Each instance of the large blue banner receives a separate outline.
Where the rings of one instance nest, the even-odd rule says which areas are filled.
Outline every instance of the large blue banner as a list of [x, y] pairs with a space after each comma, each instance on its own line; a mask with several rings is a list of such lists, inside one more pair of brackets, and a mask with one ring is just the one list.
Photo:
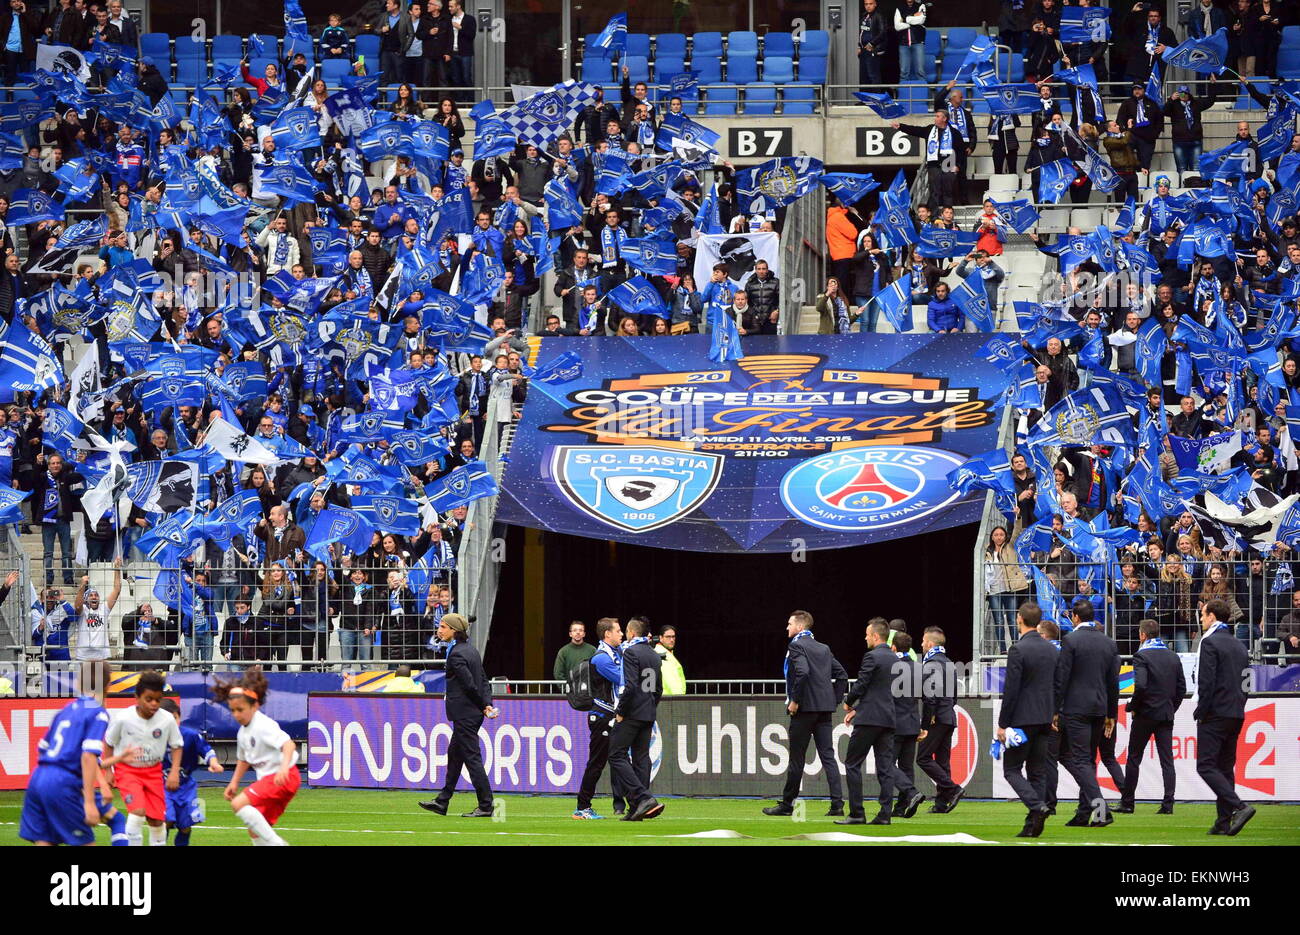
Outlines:
[[1006, 377], [974, 353], [988, 338], [974, 335], [924, 335], [745, 337], [743, 359], [720, 364], [709, 360], [710, 338], [543, 338], [536, 362], [542, 368], [566, 351], [577, 351], [583, 362], [582, 375], [563, 384], [532, 380], [502, 486], [497, 518], [512, 524], [652, 546], [703, 551], [760, 552], [841, 547], [906, 536], [978, 520], [983, 492], [962, 498], [944, 479], [969, 456], [995, 447], [999, 401]]

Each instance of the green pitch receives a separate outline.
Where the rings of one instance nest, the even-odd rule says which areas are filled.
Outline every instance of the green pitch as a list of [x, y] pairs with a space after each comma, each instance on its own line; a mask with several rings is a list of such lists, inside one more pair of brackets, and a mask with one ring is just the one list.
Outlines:
[[[1157, 816], [1154, 804], [1139, 804], [1137, 814], [1116, 816], [1115, 824], [1103, 829], [1065, 828], [1066, 814], [1049, 819], [1044, 835], [1035, 842], [1016, 839], [1025, 811], [1017, 803], [963, 801], [951, 815], [927, 814], [927, 802], [912, 820], [897, 819], [888, 827], [834, 825], [823, 799], [806, 802], [806, 822], [763, 816], [759, 810], [773, 800], [665, 798], [665, 814], [647, 823], [572, 820], [573, 799], [544, 796], [503, 795], [504, 820], [462, 819], [457, 815], [474, 807], [473, 795], [460, 793], [452, 803], [452, 817], [441, 817], [417, 807], [425, 793], [308, 788], [304, 787], [276, 828], [294, 846], [320, 845], [597, 844], [735, 844], [740, 845], [809, 844], [814, 842], [790, 839], [796, 835], [838, 832], [873, 838], [963, 833], [981, 841], [1037, 845], [1070, 844], [1197, 844], [1211, 846], [1300, 844], [1300, 805], [1257, 805], [1258, 814], [1236, 839], [1205, 834], [1215, 817], [1213, 804], [1177, 804], [1174, 816]], [[247, 834], [215, 786], [202, 789], [209, 819], [194, 830], [192, 846], [248, 845]], [[0, 791], [0, 845], [22, 845], [17, 832], [23, 794]], [[723, 830], [740, 833], [744, 838], [694, 838], [673, 836]], [[608, 798], [596, 800], [597, 811], [608, 816], [610, 809]], [[107, 844], [107, 830], [100, 828], [98, 844]]]

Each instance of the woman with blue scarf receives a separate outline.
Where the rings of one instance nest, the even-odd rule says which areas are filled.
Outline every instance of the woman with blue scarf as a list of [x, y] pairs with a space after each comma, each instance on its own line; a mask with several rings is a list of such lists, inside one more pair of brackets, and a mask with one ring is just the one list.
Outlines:
[[686, 272], [672, 291], [671, 315], [670, 322], [673, 327], [683, 323], [689, 324], [689, 333], [699, 333], [703, 305], [692, 274]]
[[285, 662], [287, 654], [287, 635], [290, 624], [296, 625], [298, 621], [298, 590], [296, 582], [291, 581], [283, 563], [275, 562], [265, 574], [261, 590], [262, 602], [260, 613], [263, 623], [263, 639], [259, 640], [258, 658], [278, 661], [280, 665], [272, 667], [282, 671], [286, 670]]
[[839, 280], [835, 277], [829, 277], [824, 290], [816, 299], [816, 307], [819, 314], [819, 334], [848, 334], [853, 318], [853, 310], [843, 292]]
[[853, 258], [853, 302], [860, 310], [860, 332], [865, 333], [876, 331], [880, 312], [878, 303], [873, 301], [875, 296], [893, 281], [892, 268], [884, 251], [879, 248], [873, 235], [865, 230], [858, 235], [858, 248]]

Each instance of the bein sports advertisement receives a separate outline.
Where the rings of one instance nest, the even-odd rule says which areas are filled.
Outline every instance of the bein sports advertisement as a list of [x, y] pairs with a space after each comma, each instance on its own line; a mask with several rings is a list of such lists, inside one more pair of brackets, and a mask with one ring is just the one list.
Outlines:
[[944, 479], [969, 456], [995, 447], [1004, 375], [974, 355], [987, 337], [972, 335], [869, 335], [855, 340], [823, 336], [745, 337], [745, 358], [718, 364], [709, 359], [710, 337], [693, 335], [678, 340], [543, 338], [534, 365], [544, 367], [565, 351], [577, 351], [583, 360], [583, 374], [564, 383], [531, 382], [502, 485], [497, 519], [511, 524], [664, 548], [717, 552], [761, 552], [853, 546], [977, 521], [984, 493], [962, 497]]

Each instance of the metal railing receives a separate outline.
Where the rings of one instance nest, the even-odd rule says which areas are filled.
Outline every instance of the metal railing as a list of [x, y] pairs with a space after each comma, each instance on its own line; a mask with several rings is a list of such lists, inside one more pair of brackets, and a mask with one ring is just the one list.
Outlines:
[[[782, 679], [727, 679], [693, 680], [687, 679], [686, 684], [686, 694], [698, 696], [719, 695], [754, 695], [775, 696], [784, 695], [787, 683]], [[498, 677], [492, 679], [494, 694], [501, 695], [507, 694], [531, 696], [561, 696], [565, 694], [565, 682], [550, 680], [521, 680]]]
[[[479, 498], [470, 504], [458, 560], [462, 573], [460, 606], [473, 624], [470, 630], [470, 639], [481, 654], [485, 650], [490, 632], [505, 540], [496, 536], [494, 525], [498, 496]], [[515, 428], [511, 410], [511, 400], [490, 400], [480, 459], [486, 464], [499, 486], [505, 469], [504, 455], [508, 455]]]
[[778, 334], [797, 334], [802, 306], [811, 305], [825, 282], [825, 232], [826, 214], [824, 190], [819, 185], [787, 208], [780, 236], [780, 304]]

